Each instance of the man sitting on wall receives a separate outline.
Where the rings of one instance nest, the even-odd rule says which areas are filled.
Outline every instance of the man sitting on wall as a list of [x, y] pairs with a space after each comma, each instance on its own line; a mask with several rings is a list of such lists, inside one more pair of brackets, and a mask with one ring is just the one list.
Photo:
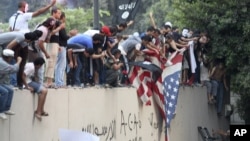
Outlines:
[[23, 82], [25, 86], [25, 88], [29, 90], [33, 93], [35, 93], [39, 94], [38, 99], [38, 103], [37, 108], [34, 114], [37, 119], [41, 121], [42, 120], [42, 116], [48, 116], [48, 113], [44, 111], [44, 106], [48, 90], [42, 84], [38, 82], [38, 71], [45, 62], [45, 60], [41, 57], [39, 57], [35, 59], [34, 62], [27, 63], [25, 66], [23, 76]]

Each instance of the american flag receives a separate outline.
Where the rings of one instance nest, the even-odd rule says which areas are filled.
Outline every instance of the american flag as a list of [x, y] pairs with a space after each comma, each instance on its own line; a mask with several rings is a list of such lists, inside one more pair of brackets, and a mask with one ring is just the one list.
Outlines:
[[[145, 49], [143, 51], [146, 56], [144, 59], [144, 62], [148, 62], [147, 65], [149, 65], [148, 69], [144, 69], [141, 67], [137, 66], [133, 66], [130, 72], [129, 77], [130, 81], [135, 88], [137, 89], [137, 93], [140, 98], [144, 104], [149, 105], [151, 105], [150, 97], [153, 96], [160, 113], [162, 117], [165, 121], [165, 116], [164, 97], [162, 87], [162, 78], [160, 77], [155, 77], [159, 72], [161, 77], [162, 70], [163, 62], [160, 57], [160, 54], [155, 52], [151, 50]], [[156, 67], [157, 68], [161, 71], [161, 72], [157, 71]]]
[[152, 78], [151, 76], [152, 74], [153, 73], [148, 70], [136, 65], [134, 65], [131, 70], [129, 74], [129, 79], [131, 84], [136, 88], [138, 96], [145, 105], [151, 105], [150, 97], [152, 96], [152, 92], [150, 88], [151, 88]]
[[163, 71], [162, 75], [163, 83], [163, 90], [165, 102], [165, 107], [166, 121], [166, 125], [168, 129], [170, 127], [170, 123], [175, 114], [176, 107], [177, 103], [179, 88], [180, 79], [181, 73], [182, 63], [183, 55], [182, 54], [178, 54], [171, 60], [173, 64], [170, 66], [166, 67]]

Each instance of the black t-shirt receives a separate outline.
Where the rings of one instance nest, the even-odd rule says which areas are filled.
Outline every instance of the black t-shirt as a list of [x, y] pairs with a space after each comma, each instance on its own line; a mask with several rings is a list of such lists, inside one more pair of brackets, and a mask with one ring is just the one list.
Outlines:
[[[59, 43], [59, 33], [60, 32], [56, 33], [53, 35], [51, 35], [50, 39], [50, 43]], [[55, 28], [59, 27], [61, 23], [60, 21], [56, 21]]]

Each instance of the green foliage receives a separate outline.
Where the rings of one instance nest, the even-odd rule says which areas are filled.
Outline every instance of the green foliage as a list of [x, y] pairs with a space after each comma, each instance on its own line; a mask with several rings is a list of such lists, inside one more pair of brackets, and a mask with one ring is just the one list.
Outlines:
[[3, 32], [7, 32], [9, 28], [8, 29], [9, 25], [8, 23], [0, 23], [0, 33]]

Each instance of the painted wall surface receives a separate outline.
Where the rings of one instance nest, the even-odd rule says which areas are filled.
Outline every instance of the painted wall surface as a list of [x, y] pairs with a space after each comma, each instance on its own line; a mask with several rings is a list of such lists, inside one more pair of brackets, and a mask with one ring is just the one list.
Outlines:
[[[35, 110], [37, 102], [37, 95], [32, 94], [26, 90], [16, 90], [13, 100], [12, 110], [16, 112], [16, 115], [8, 117], [8, 120], [0, 120], [0, 141], [59, 141], [58, 129], [63, 128], [81, 131], [86, 131], [98, 135], [101, 141], [164, 141], [164, 127], [155, 108], [154, 103], [150, 106], [146, 106], [141, 103], [137, 96], [134, 88], [95, 89], [97, 88], [76, 89], [70, 88], [72, 89], [50, 89], [45, 106], [45, 110], [49, 113], [49, 117], [44, 117], [41, 122], [34, 118], [33, 114]], [[206, 126], [210, 131], [213, 129], [224, 129], [228, 127], [228, 123], [226, 119], [222, 117], [218, 119], [214, 105], [207, 105], [207, 98], [205, 88], [201, 88], [181, 87], [177, 105], [176, 115], [171, 124], [171, 129], [169, 130], [170, 140], [179, 141], [187, 140], [188, 141], [200, 141], [202, 140], [197, 130], [197, 126]]]

